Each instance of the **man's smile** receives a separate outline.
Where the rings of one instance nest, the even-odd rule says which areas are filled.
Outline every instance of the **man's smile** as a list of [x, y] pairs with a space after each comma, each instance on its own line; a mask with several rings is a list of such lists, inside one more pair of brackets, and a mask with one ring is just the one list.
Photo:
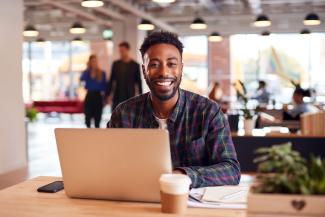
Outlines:
[[152, 81], [153, 86], [154, 85], [157, 90], [162, 91], [168, 91], [172, 89], [174, 84], [177, 79], [173, 78], [161, 78], [157, 79], [153, 79]]

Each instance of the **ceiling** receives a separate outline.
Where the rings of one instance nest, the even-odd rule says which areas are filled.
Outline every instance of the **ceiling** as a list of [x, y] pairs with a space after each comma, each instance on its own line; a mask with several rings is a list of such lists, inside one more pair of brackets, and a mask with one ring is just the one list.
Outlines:
[[[156, 3], [151, 0], [105, 0], [105, 6], [91, 9], [82, 7], [80, 4], [81, 0], [24, 0], [25, 9], [24, 14], [25, 24], [30, 23], [34, 24], [40, 32], [41, 36], [48, 40], [65, 39], [70, 39], [73, 37], [68, 31], [73, 22], [80, 20], [87, 29], [87, 33], [82, 37], [90, 39], [100, 39], [103, 30], [111, 27], [115, 20], [123, 21], [126, 14], [132, 14], [139, 18], [149, 19], [158, 28], [177, 32], [182, 35], [194, 35], [209, 34], [214, 31], [218, 31], [223, 35], [227, 35], [239, 33], [260, 33], [265, 30], [268, 30], [275, 33], [294, 32], [298, 32], [305, 27], [302, 22], [307, 13], [313, 12], [317, 13], [322, 21], [321, 25], [317, 26], [307, 27], [313, 32], [325, 32], [325, 0], [177, 0], [173, 3], [164, 5]], [[261, 13], [266, 14], [272, 21], [272, 26], [268, 28], [257, 28], [251, 25], [257, 14]], [[202, 17], [208, 25], [208, 28], [204, 30], [193, 30], [188, 27], [196, 16]]]

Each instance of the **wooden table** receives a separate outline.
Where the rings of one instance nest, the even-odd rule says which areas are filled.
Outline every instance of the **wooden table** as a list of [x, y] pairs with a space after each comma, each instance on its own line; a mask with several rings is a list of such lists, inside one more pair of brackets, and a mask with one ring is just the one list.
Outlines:
[[[60, 179], [55, 177], [38, 177], [0, 191], [0, 217], [50, 217], [50, 216], [57, 217], [79, 217], [102, 216], [108, 217], [117, 216], [121, 217], [128, 216], [136, 217], [148, 216], [152, 217], [159, 216], [176, 216], [160, 213], [160, 204], [150, 203], [123, 202], [99, 200], [77, 199], [71, 199], [67, 197], [63, 191], [54, 194], [46, 193], [39, 193], [35, 190], [41, 186]], [[212, 217], [245, 217], [247, 211], [243, 210], [203, 209], [204, 208], [188, 208], [186, 216]]]

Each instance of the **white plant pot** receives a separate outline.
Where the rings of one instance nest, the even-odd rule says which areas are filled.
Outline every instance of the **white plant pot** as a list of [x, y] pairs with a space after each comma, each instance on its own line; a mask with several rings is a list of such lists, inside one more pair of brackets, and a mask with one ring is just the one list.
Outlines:
[[244, 128], [245, 134], [252, 134], [252, 131], [254, 128], [255, 123], [253, 119], [244, 119]]

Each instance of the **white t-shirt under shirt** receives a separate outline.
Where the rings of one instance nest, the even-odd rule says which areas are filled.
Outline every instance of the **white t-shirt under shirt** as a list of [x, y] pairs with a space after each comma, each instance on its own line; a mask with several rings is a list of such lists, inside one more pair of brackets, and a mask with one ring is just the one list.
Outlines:
[[159, 125], [159, 129], [167, 129], [165, 130], [169, 129], [167, 127], [167, 119], [161, 119], [155, 116], [155, 119], [158, 121]]

